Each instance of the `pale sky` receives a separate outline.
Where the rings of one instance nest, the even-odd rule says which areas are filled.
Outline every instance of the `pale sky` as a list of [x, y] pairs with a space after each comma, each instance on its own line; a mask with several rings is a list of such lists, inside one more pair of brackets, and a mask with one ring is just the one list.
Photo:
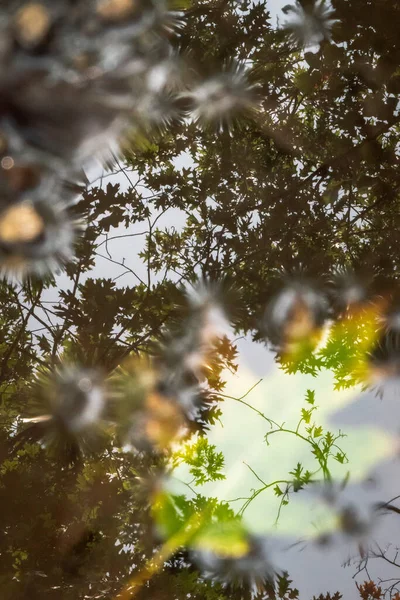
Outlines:
[[[333, 461], [333, 475], [342, 481], [349, 469], [354, 487], [353, 498], [357, 503], [363, 501], [366, 491], [358, 484], [371, 475], [377, 478], [377, 487], [367, 490], [371, 501], [386, 501], [398, 494], [398, 432], [400, 420], [400, 407], [397, 395], [387, 393], [382, 402], [373, 393], [354, 390], [334, 393], [331, 373], [326, 372], [315, 378], [299, 374], [286, 375], [276, 367], [271, 352], [247, 338], [238, 342], [240, 353], [237, 375], [227, 374], [226, 396], [241, 397], [263, 376], [263, 381], [246, 397], [246, 401], [279, 423], [285, 422], [288, 428], [296, 428], [307, 389], [315, 390], [318, 409], [314, 421], [335, 433], [339, 428], [349, 436], [338, 442], [349, 458], [349, 464], [343, 466]], [[283, 433], [272, 436], [268, 447], [263, 439], [270, 427], [260, 416], [233, 400], [226, 399], [223, 404], [222, 424], [215, 424], [208, 438], [225, 456], [225, 481], [207, 484], [196, 491], [223, 500], [249, 496], [252, 488], [258, 489], [261, 484], [244, 463], [248, 464], [266, 483], [286, 478], [299, 461], [310, 470], [315, 469], [315, 462], [307, 444]], [[340, 591], [345, 599], [355, 598], [354, 567], [342, 568], [342, 562], [348, 557], [349, 547], [345, 543], [326, 552], [310, 543], [305, 547], [294, 547], [282, 556], [282, 564], [301, 592], [300, 599], [307, 600], [322, 593]], [[293, 543], [328, 523], [328, 513], [320, 506], [311, 504], [301, 492], [292, 496], [291, 502], [283, 510], [276, 530], [274, 524], [279, 502], [271, 490], [264, 490], [244, 513], [245, 523], [255, 532], [281, 536]], [[383, 547], [399, 538], [400, 523], [397, 516], [383, 518], [375, 538]], [[371, 561], [370, 573], [377, 577], [396, 576], [397, 569], [388, 569], [384, 561]], [[181, 480], [189, 482], [191, 478], [187, 468], [182, 467], [174, 474]], [[180, 493], [187, 493], [187, 489], [175, 481], [170, 489]], [[238, 510], [243, 503], [239, 501], [232, 504]], [[389, 419], [393, 427], [387, 427]]]

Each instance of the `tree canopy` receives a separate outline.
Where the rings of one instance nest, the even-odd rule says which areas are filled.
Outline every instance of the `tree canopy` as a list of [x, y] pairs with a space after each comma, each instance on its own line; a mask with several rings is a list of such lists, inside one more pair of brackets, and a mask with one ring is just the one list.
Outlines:
[[[0, 586], [4, 600], [68, 598], [208, 598], [299, 598], [296, 585], [284, 571], [271, 581], [263, 563], [261, 588], [224, 587], [225, 579], [201, 576], [208, 569], [187, 548], [224, 539], [254, 549], [235, 506], [201, 494], [169, 495], [163, 488], [164, 477], [179, 464], [186, 464], [196, 486], [224, 478], [224, 457], [207, 439], [221, 415], [226, 373], [238, 370], [237, 337], [250, 336], [254, 344], [266, 344], [283, 371], [313, 374], [331, 369], [337, 389], [370, 384], [399, 372], [398, 297], [400, 209], [399, 178], [400, 6], [391, 0], [332, 0], [332, 6], [301, 0], [283, 11], [278, 28], [271, 18], [269, 1], [195, 0], [183, 10], [183, 23], [175, 37], [157, 23], [154, 38], [139, 37], [138, 54], [173, 62], [159, 105], [141, 87], [142, 70], [126, 92], [122, 77], [96, 84], [94, 91], [99, 97], [115, 86], [115, 103], [133, 93], [136, 105], [124, 122], [122, 153], [115, 153], [92, 179], [90, 172], [72, 182], [80, 197], [63, 214], [77, 229], [73, 260], [68, 260], [62, 273], [35, 271], [19, 282], [5, 277], [0, 284], [0, 502], [2, 517]], [[2, 93], [1, 119], [11, 105], [18, 132], [43, 147], [41, 132], [58, 145], [63, 159], [82, 139], [76, 130], [58, 135], [59, 122], [70, 120], [67, 98], [51, 120], [42, 110], [49, 102], [35, 96], [26, 80], [23, 88]], [[330, 483], [330, 461], [346, 464], [340, 435], [314, 424], [314, 395], [310, 389], [298, 426], [289, 432], [306, 440], [322, 477]], [[88, 436], [73, 424], [74, 403], [85, 393], [107, 414]], [[6, 161], [19, 147], [13, 136], [10, 154], [1, 147], [3, 203], [8, 211], [10, 190], [25, 195], [25, 177]], [[275, 490], [284, 507], [290, 495], [306, 488], [314, 474], [299, 464]], [[398, 580], [391, 588], [364, 582], [354, 591], [362, 598], [396, 597]], [[279, 295], [289, 288], [297, 301], [290, 334]], [[0, 217], [0, 262], [8, 269], [8, 222]], [[41, 53], [47, 32], [33, 48], [17, 27], [18, 52]], [[75, 126], [89, 124], [97, 108], [89, 97]], [[297, 19], [308, 14], [317, 15], [313, 37]], [[235, 335], [227, 335], [214, 311], [221, 306]], [[304, 325], [310, 344], [290, 345]], [[50, 143], [43, 151], [50, 170], [60, 168], [47, 157], [56, 153]], [[111, 71], [100, 47], [96, 65]], [[325, 345], [318, 345], [323, 325], [330, 325]], [[274, 432], [284, 428], [263, 414]], [[113, 119], [100, 111], [105, 131]], [[105, 25], [105, 44], [115, 42]], [[123, 260], [114, 249], [123, 240]], [[82, 166], [73, 162], [68, 177]], [[52, 54], [65, 52], [56, 43]]]

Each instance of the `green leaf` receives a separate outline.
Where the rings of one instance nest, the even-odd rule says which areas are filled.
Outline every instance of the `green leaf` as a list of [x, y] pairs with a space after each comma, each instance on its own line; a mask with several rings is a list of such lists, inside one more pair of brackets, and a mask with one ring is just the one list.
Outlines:
[[224, 480], [225, 476], [221, 471], [224, 467], [224, 457], [222, 452], [217, 452], [215, 445], [210, 444], [207, 438], [203, 437], [199, 437], [194, 443], [190, 442], [181, 449], [177, 451], [173, 457], [173, 466], [183, 463], [190, 465], [190, 472], [195, 481], [196, 486], [202, 485], [211, 481]]
[[45, 335], [41, 335], [39, 339], [39, 346], [41, 350], [45, 353], [49, 353], [51, 351], [51, 347], [50, 343], [48, 339]]
[[315, 401], [315, 391], [308, 389], [306, 393], [306, 402], [312, 405], [314, 405]]
[[313, 431], [313, 437], [316, 438], [320, 437], [322, 435], [323, 431], [323, 430], [322, 426], [317, 426], [319, 427], [315, 427]]
[[309, 424], [310, 423], [312, 411], [310, 410], [306, 410], [304, 407], [301, 411], [301, 415], [303, 420], [306, 424]]
[[344, 464], [346, 457], [345, 453], [341, 452], [338, 452], [334, 457], [340, 464]]

